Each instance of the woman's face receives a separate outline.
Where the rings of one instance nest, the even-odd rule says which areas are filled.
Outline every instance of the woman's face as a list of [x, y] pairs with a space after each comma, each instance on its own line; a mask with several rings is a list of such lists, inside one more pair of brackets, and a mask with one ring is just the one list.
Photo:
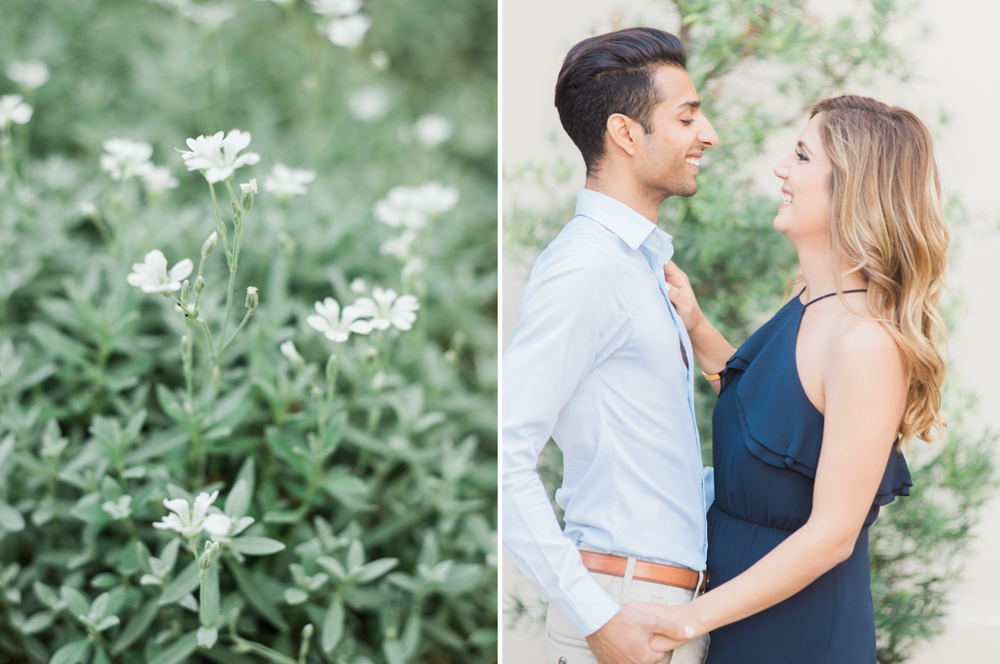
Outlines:
[[799, 136], [794, 150], [773, 168], [775, 175], [783, 181], [782, 191], [785, 197], [774, 220], [774, 228], [795, 242], [814, 238], [823, 241], [828, 237], [828, 224], [831, 201], [831, 179], [832, 163], [823, 148], [820, 134], [823, 112], [812, 118]]

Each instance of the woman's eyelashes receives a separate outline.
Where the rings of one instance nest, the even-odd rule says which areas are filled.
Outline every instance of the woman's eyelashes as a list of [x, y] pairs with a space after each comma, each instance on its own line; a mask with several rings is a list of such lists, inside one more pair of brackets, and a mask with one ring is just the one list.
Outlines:
[[806, 162], [810, 161], [809, 160], [803, 152], [801, 152], [795, 151], [795, 153], [799, 159], [799, 161]]

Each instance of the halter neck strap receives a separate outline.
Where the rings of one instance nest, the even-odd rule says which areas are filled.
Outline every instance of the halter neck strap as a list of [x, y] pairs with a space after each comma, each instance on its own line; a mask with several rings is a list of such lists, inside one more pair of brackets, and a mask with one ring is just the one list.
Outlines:
[[[804, 305], [804, 309], [814, 303], [826, 298], [831, 297], [838, 293], [834, 292], [816, 298], [810, 301]], [[867, 292], [867, 289], [852, 289], [843, 291], [844, 294], [851, 293], [863, 292]]]

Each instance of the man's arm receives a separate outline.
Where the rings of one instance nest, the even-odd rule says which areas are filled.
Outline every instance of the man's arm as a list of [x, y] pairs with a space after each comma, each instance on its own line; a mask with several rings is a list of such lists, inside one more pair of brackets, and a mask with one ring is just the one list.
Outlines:
[[519, 321], [503, 361], [503, 548], [545, 599], [553, 603], [590, 645], [600, 662], [607, 664], [656, 662], [663, 656], [648, 645], [654, 632], [683, 636], [684, 630], [636, 609], [622, 609], [588, 573], [574, 544], [563, 536], [536, 469], [539, 454], [553, 432], [560, 412], [598, 359], [620, 347], [628, 333], [627, 296], [615, 263], [598, 250], [582, 246], [577, 254], [550, 259], [533, 271], [519, 310]]

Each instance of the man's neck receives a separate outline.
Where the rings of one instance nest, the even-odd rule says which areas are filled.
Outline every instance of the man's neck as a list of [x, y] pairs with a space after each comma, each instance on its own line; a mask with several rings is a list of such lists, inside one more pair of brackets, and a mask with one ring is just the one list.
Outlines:
[[614, 199], [626, 205], [646, 218], [655, 225], [657, 223], [659, 207], [663, 199], [649, 196], [649, 192], [644, 191], [634, 183], [625, 181], [599, 177], [595, 175], [588, 175], [585, 185], [585, 189], [592, 190]]

